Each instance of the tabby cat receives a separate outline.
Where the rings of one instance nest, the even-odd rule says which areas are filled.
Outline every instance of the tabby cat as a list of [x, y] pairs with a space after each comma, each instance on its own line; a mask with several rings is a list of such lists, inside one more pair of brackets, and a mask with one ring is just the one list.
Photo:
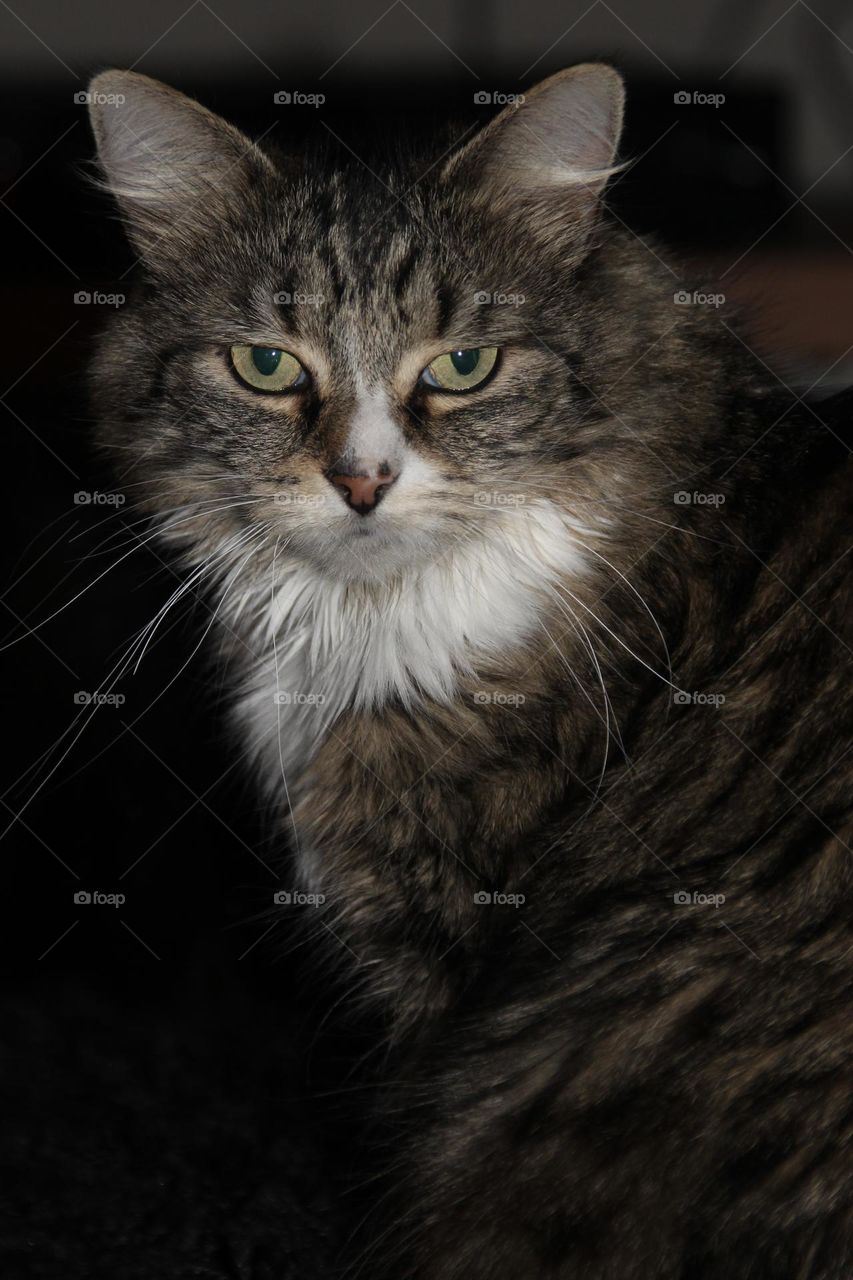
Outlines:
[[713, 307], [679, 304], [670, 267], [602, 204], [619, 145], [624, 85], [614, 69], [586, 63], [551, 77], [455, 146], [400, 147], [367, 165], [345, 148], [307, 147], [293, 153], [258, 146], [196, 103], [141, 75], [110, 70], [93, 81], [92, 115], [101, 167], [142, 265], [137, 291], [101, 339], [91, 378], [100, 436], [192, 581], [213, 583], [211, 637], [229, 659], [235, 729], [290, 842], [320, 961], [333, 954], [358, 998], [382, 1018], [389, 1070], [379, 1105], [384, 1173], [365, 1231], [341, 1263], [348, 1274], [403, 1280], [747, 1280], [840, 1280], [853, 1274], [851, 1127], [850, 749], [849, 406], [813, 405], [787, 393]]

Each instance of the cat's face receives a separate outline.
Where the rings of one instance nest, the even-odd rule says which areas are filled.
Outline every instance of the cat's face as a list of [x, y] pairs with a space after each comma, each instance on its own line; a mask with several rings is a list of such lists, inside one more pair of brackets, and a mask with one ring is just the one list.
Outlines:
[[332, 164], [270, 160], [224, 123], [168, 89], [129, 73], [106, 73], [95, 85], [126, 100], [93, 112], [101, 162], [146, 267], [149, 285], [113, 326], [96, 369], [108, 410], [107, 438], [118, 445], [152, 508], [173, 514], [174, 533], [206, 554], [225, 538], [261, 527], [284, 553], [342, 580], [371, 580], [429, 563], [460, 541], [499, 537], [530, 510], [554, 503], [577, 522], [591, 518], [581, 499], [566, 508], [566, 491], [588, 492], [593, 482], [583, 469], [586, 434], [604, 416], [576, 374], [590, 337], [587, 314], [566, 285], [596, 229], [597, 201], [617, 142], [622, 85], [610, 69], [590, 66], [554, 78], [425, 175], [398, 165], [376, 175], [347, 157]]

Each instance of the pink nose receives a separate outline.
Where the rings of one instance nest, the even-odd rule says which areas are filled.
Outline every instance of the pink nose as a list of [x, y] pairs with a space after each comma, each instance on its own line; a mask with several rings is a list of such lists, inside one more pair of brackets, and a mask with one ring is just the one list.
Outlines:
[[386, 468], [384, 474], [337, 475], [332, 473], [328, 477], [333, 486], [338, 489], [348, 506], [361, 515], [366, 516], [372, 512], [398, 477]]

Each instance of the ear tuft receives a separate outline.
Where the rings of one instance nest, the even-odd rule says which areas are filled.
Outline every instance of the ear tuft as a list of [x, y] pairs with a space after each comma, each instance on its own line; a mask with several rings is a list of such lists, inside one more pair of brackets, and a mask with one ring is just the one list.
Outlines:
[[106, 184], [119, 203], [131, 237], [143, 253], [168, 235], [169, 229], [179, 223], [191, 227], [244, 183], [250, 170], [272, 169], [270, 161], [244, 135], [198, 103], [151, 78], [130, 71], [109, 70], [95, 77], [89, 87], [89, 113]]
[[620, 168], [614, 163], [621, 132], [624, 103], [624, 84], [619, 73], [606, 64], [582, 64], [552, 75], [502, 112], [450, 161], [445, 171], [448, 176], [465, 172], [474, 174], [480, 183], [522, 195], [526, 193], [541, 195], [548, 191], [573, 188], [594, 198], [600, 194], [608, 178]]

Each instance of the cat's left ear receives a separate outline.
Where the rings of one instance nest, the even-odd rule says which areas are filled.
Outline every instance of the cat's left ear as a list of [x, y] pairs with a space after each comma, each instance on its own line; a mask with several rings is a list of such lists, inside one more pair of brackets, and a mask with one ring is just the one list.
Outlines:
[[98, 75], [89, 86], [90, 118], [97, 145], [99, 162], [108, 186], [119, 205], [128, 234], [141, 255], [154, 266], [184, 250], [209, 232], [230, 201], [238, 200], [264, 173], [274, 172], [272, 162], [242, 133], [195, 101], [161, 83], [135, 72], [112, 70]]
[[618, 72], [607, 64], [581, 64], [553, 75], [513, 102], [447, 162], [443, 176], [472, 183], [484, 191], [493, 205], [536, 206], [556, 218], [559, 211], [571, 215], [574, 222], [588, 221], [610, 176], [619, 169], [614, 163], [621, 133], [624, 104], [624, 83]]

